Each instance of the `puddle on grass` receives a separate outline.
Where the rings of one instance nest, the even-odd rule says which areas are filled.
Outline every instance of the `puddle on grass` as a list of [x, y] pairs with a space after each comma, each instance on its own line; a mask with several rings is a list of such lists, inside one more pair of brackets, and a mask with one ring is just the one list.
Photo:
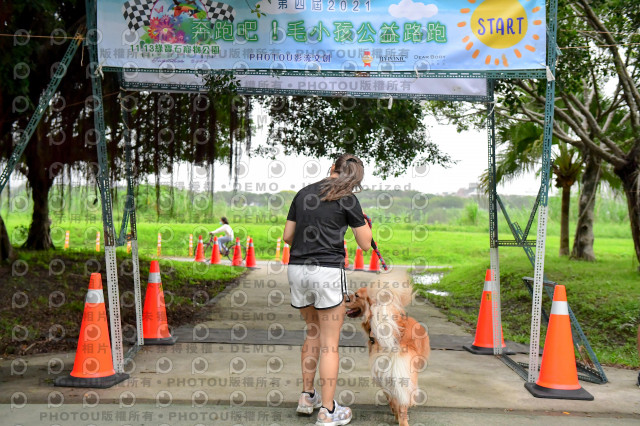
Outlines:
[[439, 296], [450, 296], [450, 293], [445, 291], [433, 290], [426, 290], [426, 294], [427, 293]]
[[[413, 275], [413, 281], [417, 284], [423, 286], [427, 286], [438, 283], [444, 275], [444, 273], [426, 273], [422, 274], [417, 274]], [[430, 289], [432, 290], [425, 290], [425, 292], [431, 294], [445, 297], [450, 296], [450, 292]]]
[[444, 275], [443, 273], [426, 273], [422, 274], [413, 275], [413, 281], [418, 284], [423, 285], [430, 285], [438, 283]]

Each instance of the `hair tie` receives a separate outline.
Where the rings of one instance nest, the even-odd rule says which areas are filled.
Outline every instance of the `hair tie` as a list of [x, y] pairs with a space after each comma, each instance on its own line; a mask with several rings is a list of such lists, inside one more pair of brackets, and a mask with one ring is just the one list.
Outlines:
[[350, 158], [345, 161], [347, 162], [353, 162], [357, 164], [359, 162], [354, 158]]

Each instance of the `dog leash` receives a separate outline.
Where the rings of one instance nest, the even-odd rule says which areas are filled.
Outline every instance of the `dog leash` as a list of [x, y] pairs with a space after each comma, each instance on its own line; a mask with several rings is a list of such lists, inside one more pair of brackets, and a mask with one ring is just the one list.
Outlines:
[[[379, 259], [382, 266], [385, 271], [389, 269], [388, 268], [373, 238], [372, 238], [371, 242], [371, 246], [374, 251]], [[371, 230], [372, 228], [372, 221], [367, 215], [363, 213], [364, 218], [365, 220], [368, 224]]]

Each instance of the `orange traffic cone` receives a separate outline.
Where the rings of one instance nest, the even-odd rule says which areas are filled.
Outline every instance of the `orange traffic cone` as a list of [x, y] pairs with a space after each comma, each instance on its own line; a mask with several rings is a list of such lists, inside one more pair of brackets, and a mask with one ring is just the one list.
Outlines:
[[[484, 286], [478, 318], [475, 338], [472, 344], [463, 346], [464, 349], [474, 354], [485, 355], [493, 355], [493, 326], [492, 303], [492, 291], [494, 284], [493, 276], [491, 270], [487, 268], [486, 273]], [[507, 350], [504, 341], [501, 328], [501, 337], [503, 352], [505, 354], [514, 354], [514, 352]]]
[[162, 286], [159, 265], [158, 261], [151, 261], [143, 311], [143, 336], [145, 345], [174, 345], [177, 339], [171, 336], [168, 325], [165, 304], [164, 294]]
[[201, 235], [200, 234], [198, 244], [196, 250], [196, 255], [194, 260], [197, 262], [203, 262], [205, 261], [204, 254], [203, 240]]
[[232, 262], [232, 266], [241, 266], [242, 262], [242, 256], [240, 243], [239, 238], [236, 238], [236, 243], [234, 248], [234, 252]]
[[578, 379], [574, 349], [565, 286], [556, 284], [549, 320], [540, 370], [539, 377], [536, 383], [525, 383], [525, 388], [534, 396], [540, 398], [586, 400], [594, 400], [593, 396], [580, 386]]
[[93, 388], [108, 388], [129, 378], [127, 373], [116, 373], [114, 369], [102, 285], [101, 273], [92, 273], [87, 294], [85, 300], [85, 305], [76, 354], [73, 368], [69, 376], [59, 377], [54, 382], [55, 386]]
[[281, 259], [280, 258], [281, 242], [281, 238], [278, 238], [277, 240], [277, 244], [275, 258], [277, 260]]
[[377, 255], [375, 251], [373, 250], [372, 250], [369, 267], [368, 272], [379, 272], [380, 270], [379, 260]]
[[290, 254], [290, 248], [288, 244], [286, 243], [285, 242], [284, 246], [281, 263], [284, 265], [288, 265], [289, 264]]
[[364, 270], [364, 261], [362, 249], [359, 247], [357, 247], [354, 262], [354, 270], [356, 271], [360, 271]]
[[255, 251], [252, 237], [249, 242], [249, 245], [247, 249], [246, 266], [248, 268], [257, 268], [256, 263]]
[[214, 236], [214, 240], [212, 248], [212, 252], [210, 262], [212, 264], [219, 264], [220, 260], [219, 244], [217, 239], [218, 238]]
[[344, 266], [346, 269], [349, 265], [349, 260], [348, 253], [347, 242], [345, 239], [344, 241], [345, 259]]

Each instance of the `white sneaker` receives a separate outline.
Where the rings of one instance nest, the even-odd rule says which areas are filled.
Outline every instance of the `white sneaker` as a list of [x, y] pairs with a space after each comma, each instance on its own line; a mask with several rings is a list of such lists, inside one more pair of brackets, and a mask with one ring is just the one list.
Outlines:
[[349, 424], [352, 419], [352, 413], [350, 408], [341, 406], [334, 401], [334, 409], [333, 413], [329, 413], [328, 409], [322, 406], [317, 416], [316, 426], [338, 426], [345, 425]]
[[314, 409], [322, 406], [321, 396], [319, 392], [314, 389], [314, 394], [313, 398], [306, 392], [302, 392], [298, 403], [297, 412], [303, 414], [312, 414]]

